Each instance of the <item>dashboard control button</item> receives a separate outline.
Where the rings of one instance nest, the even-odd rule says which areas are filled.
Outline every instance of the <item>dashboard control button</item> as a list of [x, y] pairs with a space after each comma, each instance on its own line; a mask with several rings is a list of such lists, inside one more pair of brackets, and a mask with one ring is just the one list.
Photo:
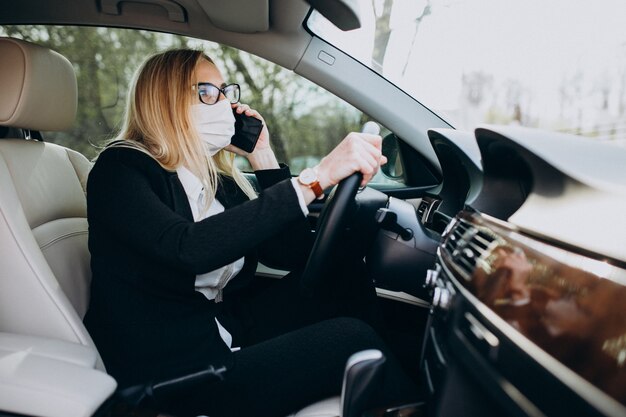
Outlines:
[[426, 276], [424, 284], [424, 288], [429, 289], [431, 289], [435, 287], [441, 268], [438, 264], [436, 264], [434, 269], [428, 269], [426, 272]]
[[449, 290], [445, 288], [440, 287], [436, 287], [434, 290], [432, 303], [433, 309], [437, 309], [445, 311], [448, 310], [451, 304], [451, 294]]

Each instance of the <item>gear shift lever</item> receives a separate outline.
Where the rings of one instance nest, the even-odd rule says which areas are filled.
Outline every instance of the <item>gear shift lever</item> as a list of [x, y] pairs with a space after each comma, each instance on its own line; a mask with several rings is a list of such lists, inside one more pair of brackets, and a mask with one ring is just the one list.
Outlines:
[[354, 354], [348, 359], [345, 370], [342, 389], [341, 401], [342, 417], [361, 417], [363, 413], [367, 408], [370, 395], [377, 384], [386, 358], [380, 350], [372, 349], [358, 352]]

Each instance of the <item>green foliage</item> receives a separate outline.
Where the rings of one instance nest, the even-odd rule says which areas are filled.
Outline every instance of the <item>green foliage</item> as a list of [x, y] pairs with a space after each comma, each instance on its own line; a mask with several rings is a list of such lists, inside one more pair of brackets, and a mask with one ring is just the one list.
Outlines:
[[265, 60], [230, 47], [175, 35], [136, 30], [105, 28], [50, 26], [1, 26], [0, 34], [23, 39], [48, 47], [67, 57], [74, 66], [78, 82], [79, 106], [75, 126], [70, 132], [45, 132], [44, 139], [78, 150], [90, 158], [96, 155], [101, 144], [114, 136], [121, 123], [129, 84], [134, 73], [147, 56], [166, 49], [185, 47], [200, 48], [213, 58], [227, 80], [238, 82], [242, 87], [242, 102], [249, 104], [263, 115], [269, 127], [273, 146], [279, 160], [289, 162], [294, 159], [313, 156], [318, 158], [326, 154], [350, 131], [358, 130], [363, 117], [358, 111], [313, 84], [289, 71]]
[[75, 124], [72, 130], [64, 132], [49, 132], [44, 135], [45, 139], [77, 150], [92, 158], [97, 152], [97, 145], [114, 135], [114, 129], [118, 126], [122, 116], [126, 92], [134, 70], [145, 57], [157, 50], [157, 34], [143, 31], [129, 31], [101, 28], [48, 26], [3, 26], [6, 36], [21, 38], [45, 46], [62, 54], [72, 62], [77, 76], [78, 88], [78, 110]]

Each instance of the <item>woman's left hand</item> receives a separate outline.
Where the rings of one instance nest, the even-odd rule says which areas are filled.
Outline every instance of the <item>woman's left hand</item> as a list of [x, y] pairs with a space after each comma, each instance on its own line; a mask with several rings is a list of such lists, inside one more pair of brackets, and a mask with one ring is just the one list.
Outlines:
[[270, 144], [269, 132], [265, 121], [258, 111], [251, 109], [249, 105], [238, 103], [236, 104], [232, 104], [232, 108], [239, 114], [243, 113], [248, 116], [254, 117], [262, 121], [263, 127], [256, 145], [253, 152], [249, 153], [233, 145], [228, 145], [225, 149], [236, 154], [247, 158], [253, 170], [274, 169], [279, 167], [279, 166]]
[[[254, 117], [260, 120], [263, 124], [263, 128], [260, 135], [255, 148], [252, 153], [253, 154], [258, 151], [262, 151], [267, 149], [271, 149], [270, 144], [269, 132], [265, 121], [258, 111], [251, 109], [249, 105], [245, 104], [238, 103], [230, 105], [234, 108], [239, 115], [243, 113], [248, 116]], [[233, 145], [226, 146], [226, 150], [230, 151], [239, 155], [247, 157], [250, 153], [244, 151], [238, 148]]]

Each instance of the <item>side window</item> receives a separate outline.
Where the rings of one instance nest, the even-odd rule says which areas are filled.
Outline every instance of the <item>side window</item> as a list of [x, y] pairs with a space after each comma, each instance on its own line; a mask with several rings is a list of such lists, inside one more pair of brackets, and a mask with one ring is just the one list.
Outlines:
[[[227, 81], [240, 83], [242, 90], [241, 101], [258, 110], [264, 117], [269, 128], [272, 145], [278, 159], [288, 164], [294, 174], [319, 162], [348, 132], [360, 130], [369, 117], [325, 90], [288, 70], [258, 57], [233, 48], [181, 36], [137, 30], [63, 26], [8, 26], [0, 26], [0, 35], [21, 38], [53, 49], [67, 57], [74, 66], [77, 75], [79, 100], [77, 119], [73, 129], [65, 132], [44, 132], [45, 140], [75, 149], [90, 158], [95, 156], [103, 143], [114, 136], [122, 121], [127, 91], [133, 74], [145, 57], [164, 49], [182, 47], [201, 48], [218, 64]], [[373, 181], [391, 186], [403, 184], [401, 175], [392, 179], [379, 172]], [[237, 161], [242, 170], [250, 170], [246, 160], [242, 158]], [[383, 136], [390, 132], [382, 131]]]

